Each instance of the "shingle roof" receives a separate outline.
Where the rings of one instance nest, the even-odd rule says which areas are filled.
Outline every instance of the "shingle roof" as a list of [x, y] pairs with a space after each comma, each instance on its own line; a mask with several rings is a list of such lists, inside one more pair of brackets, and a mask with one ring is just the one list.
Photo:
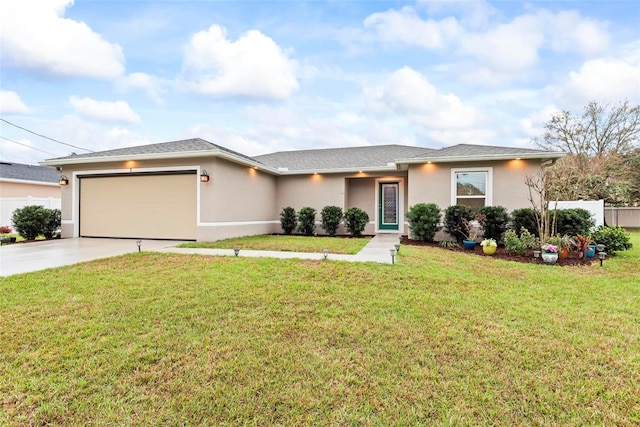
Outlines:
[[55, 168], [49, 167], [14, 163], [4, 162], [0, 162], [0, 178], [42, 182], [51, 183], [58, 183], [59, 175]]
[[316, 170], [349, 169], [355, 170], [359, 168], [367, 169], [379, 167], [388, 167], [388, 163], [398, 158], [411, 157], [421, 154], [425, 155], [433, 151], [423, 147], [396, 145], [379, 145], [373, 146], [325, 149], [304, 150], [296, 151], [285, 151], [262, 155], [253, 158], [273, 168], [286, 168], [290, 171], [309, 171]]
[[90, 158], [124, 156], [130, 156], [150, 154], [171, 153], [202, 151], [221, 151], [250, 160], [253, 160], [245, 155], [207, 141], [200, 138], [191, 138], [193, 139], [182, 140], [160, 143], [136, 146], [110, 150], [88, 153], [78, 154], [49, 160]]
[[[431, 158], [444, 157], [463, 157], [476, 156], [481, 157], [486, 156], [507, 155], [530, 154], [535, 154], [548, 153], [548, 151], [532, 149], [511, 147], [477, 145], [469, 144], [458, 144], [458, 145], [447, 147], [429, 152], [427, 155]], [[412, 157], [420, 158], [424, 156], [420, 154]]]

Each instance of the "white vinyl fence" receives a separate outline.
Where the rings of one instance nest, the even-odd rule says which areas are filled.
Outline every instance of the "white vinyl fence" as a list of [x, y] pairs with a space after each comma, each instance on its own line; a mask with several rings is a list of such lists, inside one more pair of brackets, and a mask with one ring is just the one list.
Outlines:
[[49, 209], [61, 209], [61, 198], [45, 197], [18, 197], [16, 198], [0, 198], [0, 225], [13, 227], [11, 222], [11, 218], [15, 210], [26, 206], [35, 205], [40, 205]]

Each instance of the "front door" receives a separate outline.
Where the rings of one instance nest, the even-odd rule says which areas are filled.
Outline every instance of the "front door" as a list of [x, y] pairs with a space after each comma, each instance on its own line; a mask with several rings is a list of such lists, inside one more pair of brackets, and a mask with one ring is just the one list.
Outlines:
[[399, 182], [379, 182], [379, 193], [378, 230], [399, 230]]

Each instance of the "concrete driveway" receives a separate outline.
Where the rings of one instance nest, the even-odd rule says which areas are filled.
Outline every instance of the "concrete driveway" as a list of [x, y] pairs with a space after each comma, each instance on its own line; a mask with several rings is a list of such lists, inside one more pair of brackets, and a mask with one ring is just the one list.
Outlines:
[[[126, 239], [78, 238], [70, 238], [68, 239], [58, 239], [38, 242], [3, 245], [0, 249], [0, 276], [5, 276], [67, 265], [139, 251], [135, 240]], [[183, 242], [175, 241], [149, 240], [142, 240], [141, 248], [146, 251], [153, 250], [160, 250], [178, 245]]]

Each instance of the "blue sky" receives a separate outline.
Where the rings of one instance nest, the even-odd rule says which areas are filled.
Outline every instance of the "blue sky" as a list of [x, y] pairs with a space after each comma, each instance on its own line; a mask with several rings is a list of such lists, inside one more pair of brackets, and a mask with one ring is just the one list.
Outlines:
[[[640, 2], [634, 1], [420, 1], [416, 2], [296, 1], [196, 1], [0, 0], [0, 118], [66, 143], [96, 151], [121, 147], [199, 137], [249, 155], [285, 150], [389, 144], [403, 144], [437, 148], [463, 143], [532, 147], [531, 138], [542, 135], [542, 127], [554, 111], [565, 109], [579, 113], [589, 100], [612, 104], [625, 99], [640, 104]], [[0, 154], [3, 161], [30, 163], [83, 151], [61, 145], [0, 122], [0, 135], [20, 143], [0, 139]]]

